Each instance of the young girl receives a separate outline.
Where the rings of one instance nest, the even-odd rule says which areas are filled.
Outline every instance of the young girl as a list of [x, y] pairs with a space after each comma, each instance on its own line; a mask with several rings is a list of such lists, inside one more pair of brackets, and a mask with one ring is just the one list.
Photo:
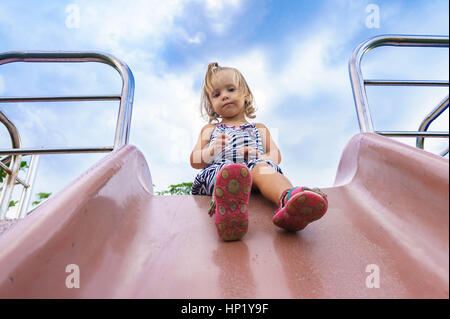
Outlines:
[[[272, 220], [275, 225], [290, 231], [302, 230], [310, 223], [322, 217], [326, 212], [328, 205], [326, 195], [318, 189], [311, 189], [304, 187], [294, 187], [283, 174], [279, 166], [281, 155], [265, 124], [248, 122], [247, 118], [255, 119], [252, 93], [241, 73], [235, 68], [221, 67], [216, 63], [209, 63], [202, 92], [201, 115], [205, 110], [210, 123], [202, 128], [198, 141], [191, 154], [190, 161], [192, 167], [201, 170], [195, 178], [191, 191], [192, 195], [213, 195], [210, 207], [210, 215], [216, 214], [215, 222], [219, 236], [226, 241], [241, 239], [246, 234], [248, 227], [248, 202], [252, 187], [256, 187], [264, 196], [279, 206]], [[214, 120], [219, 123], [211, 124]]]

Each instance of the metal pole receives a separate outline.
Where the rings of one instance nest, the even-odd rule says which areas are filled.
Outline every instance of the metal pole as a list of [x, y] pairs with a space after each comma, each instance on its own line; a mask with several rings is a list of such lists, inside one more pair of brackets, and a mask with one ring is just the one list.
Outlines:
[[369, 39], [363, 42], [355, 49], [349, 62], [349, 68], [350, 78], [357, 115], [361, 132], [374, 132], [374, 128], [372, 120], [364, 81], [361, 70], [361, 61], [364, 54], [374, 48], [381, 46], [396, 46], [419, 47], [449, 47], [449, 40], [448, 36], [424, 36], [402, 35], [381, 35]]
[[[120, 103], [116, 127], [114, 143], [114, 147], [78, 148], [52, 149], [22, 149], [19, 135], [15, 127], [4, 114], [0, 110], [0, 121], [5, 124], [10, 134], [12, 142], [12, 149], [8, 150], [0, 150], [0, 154], [10, 154], [7, 158], [10, 163], [10, 168], [0, 196], [0, 219], [5, 217], [7, 212], [12, 191], [16, 181], [21, 162], [21, 158], [23, 154], [54, 153], [82, 153], [107, 152], [118, 148], [128, 143], [131, 123], [132, 106], [134, 95], [134, 79], [131, 71], [127, 65], [111, 55], [99, 52], [37, 51], [17, 51], [0, 53], [0, 66], [4, 64], [16, 62], [98, 62], [107, 64], [115, 68], [121, 76], [122, 80], [122, 88], [121, 95], [86, 96], [46, 97], [11, 97], [1, 98], [0, 102], [39, 102], [46, 101], [50, 102], [59, 101], [114, 100], [120, 99]], [[26, 203], [20, 207], [19, 214], [22, 214], [24, 206], [26, 211]], [[34, 175], [36, 173], [31, 170], [30, 174]], [[2, 160], [3, 164], [7, 162]]]
[[[449, 95], [447, 95], [432, 111], [428, 114], [422, 122], [419, 128], [420, 133], [421, 132], [425, 132], [434, 120], [448, 108], [449, 104]], [[417, 137], [416, 143], [416, 147], [423, 149], [424, 149], [424, 137]]]
[[[6, 214], [9, 208], [9, 204], [16, 179], [20, 166], [22, 155], [12, 155], [10, 162], [10, 167], [11, 173], [7, 174], [0, 197], [0, 219], [6, 218]], [[10, 135], [11, 140], [13, 148], [21, 148], [21, 142], [19, 134], [17, 129], [14, 124], [10, 121], [2, 111], [0, 111], [0, 120], [6, 127]]]
[[0, 149], [0, 155], [11, 154], [29, 155], [34, 154], [59, 154], [82, 153], [103, 153], [112, 151], [114, 148], [110, 146], [108, 147], [96, 147], [74, 148], [53, 148], [49, 149], [35, 148], [31, 148], [9, 149]]
[[0, 219], [4, 219], [6, 216], [8, 210], [11, 197], [12, 193], [20, 166], [22, 155], [15, 156], [15, 154], [12, 158], [10, 166], [13, 173], [7, 175], [0, 197]]
[[115, 68], [121, 76], [122, 80], [122, 89], [114, 142], [114, 150], [128, 143], [131, 121], [132, 107], [134, 95], [134, 77], [129, 67], [123, 62], [111, 55], [101, 52], [64, 51], [15, 51], [11, 52], [0, 53], [0, 65], [15, 62], [98, 62], [107, 64]]
[[32, 194], [34, 183], [36, 176], [37, 169], [39, 162], [40, 155], [32, 155], [27, 174], [26, 178], [26, 182], [28, 185], [28, 187], [24, 187], [22, 193], [16, 215], [17, 218], [22, 218], [26, 217], [30, 200]]

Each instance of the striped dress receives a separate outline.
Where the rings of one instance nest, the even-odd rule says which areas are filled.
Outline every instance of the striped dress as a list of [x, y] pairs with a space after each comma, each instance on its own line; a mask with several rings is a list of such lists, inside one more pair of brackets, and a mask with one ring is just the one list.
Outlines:
[[195, 178], [191, 190], [192, 195], [212, 195], [216, 175], [223, 166], [234, 163], [238, 163], [245, 164], [251, 171], [258, 162], [264, 162], [270, 165], [274, 168], [281, 174], [283, 174], [281, 168], [275, 163], [269, 160], [261, 159], [257, 159], [255, 155], [248, 155], [248, 161], [245, 161], [244, 156], [237, 153], [237, 150], [245, 146], [250, 146], [257, 150], [260, 155], [264, 154], [263, 146], [259, 131], [254, 123], [249, 123], [241, 124], [238, 128], [221, 123], [218, 123], [212, 132], [210, 138], [210, 144], [214, 143], [217, 135], [224, 133], [231, 137], [229, 144], [227, 144], [220, 154], [216, 155], [212, 163], [200, 171]]

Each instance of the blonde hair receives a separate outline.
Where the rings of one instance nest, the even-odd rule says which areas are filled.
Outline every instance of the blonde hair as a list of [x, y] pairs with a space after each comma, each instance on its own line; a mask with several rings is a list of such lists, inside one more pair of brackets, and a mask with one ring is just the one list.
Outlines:
[[256, 110], [254, 106], [254, 100], [253, 95], [244, 77], [237, 69], [228, 67], [220, 67], [217, 62], [209, 63], [205, 78], [201, 98], [200, 111], [203, 118], [208, 120], [208, 123], [215, 121], [219, 122], [220, 115], [215, 112], [212, 106], [210, 99], [210, 95], [213, 90], [212, 81], [215, 75], [220, 72], [226, 70], [231, 70], [233, 73], [234, 80], [238, 87], [239, 91], [243, 93], [245, 101], [245, 115], [249, 118], [253, 118], [257, 117], [254, 114]]

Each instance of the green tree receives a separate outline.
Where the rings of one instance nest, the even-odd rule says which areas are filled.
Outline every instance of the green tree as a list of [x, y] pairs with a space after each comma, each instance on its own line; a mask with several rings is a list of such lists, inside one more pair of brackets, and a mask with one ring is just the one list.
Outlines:
[[43, 200], [49, 198], [52, 193], [39, 192], [39, 193], [35, 195], [38, 197], [38, 200], [32, 202], [33, 207], [34, 206], [40, 204]]
[[[161, 191], [156, 191], [157, 196], [158, 195], [189, 195], [193, 183], [191, 182], [184, 182], [182, 183], [169, 185], [169, 189]], [[155, 187], [155, 184], [152, 185]]]

